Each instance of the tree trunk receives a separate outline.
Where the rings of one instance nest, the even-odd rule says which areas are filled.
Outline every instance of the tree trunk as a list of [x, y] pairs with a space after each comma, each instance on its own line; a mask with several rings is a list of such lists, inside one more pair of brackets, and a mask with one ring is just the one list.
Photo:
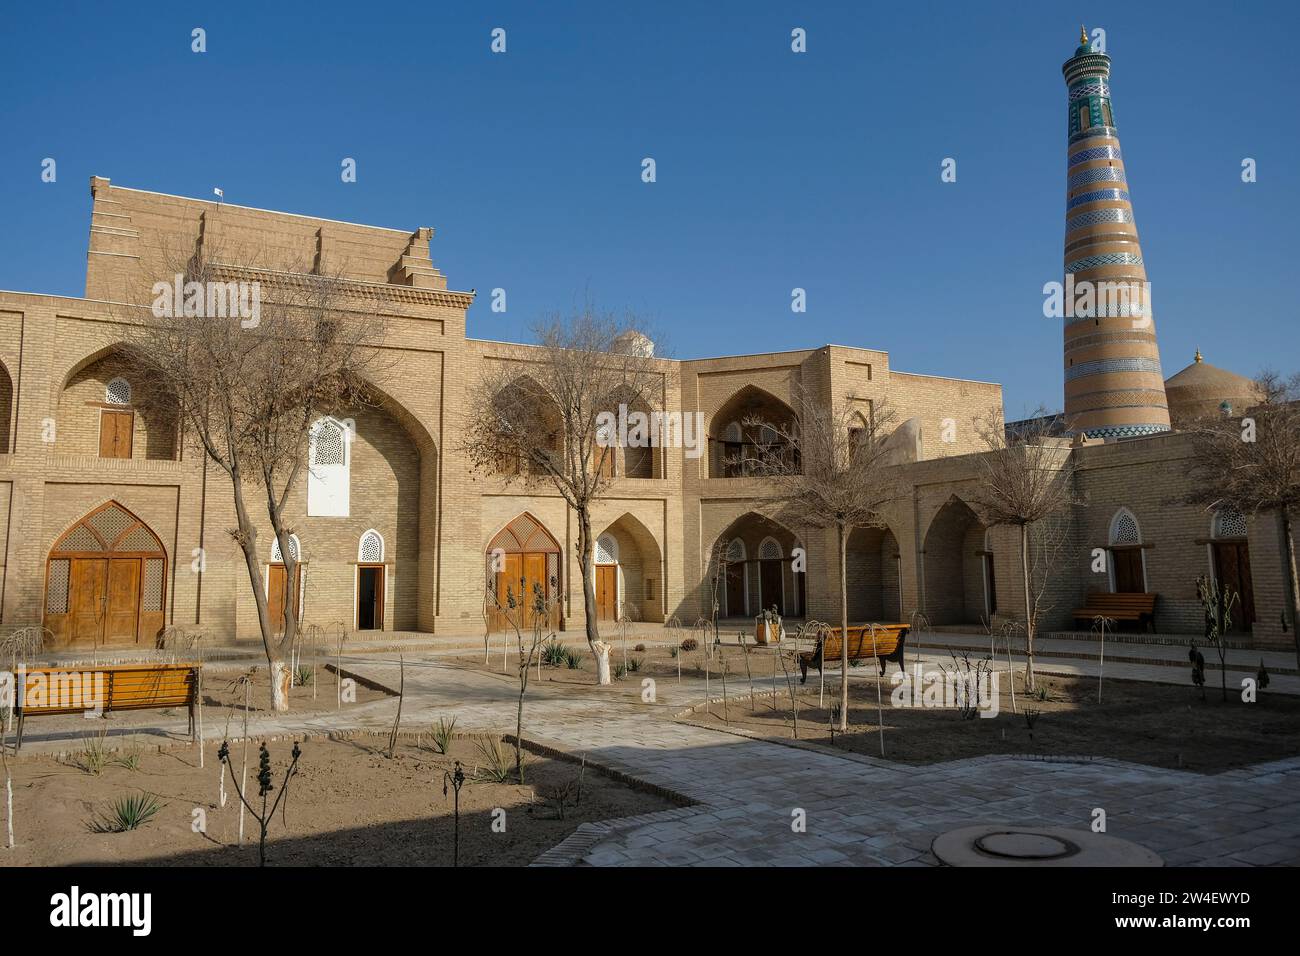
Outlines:
[[849, 656], [848, 649], [849, 640], [848, 627], [846, 555], [847, 551], [847, 537], [845, 525], [841, 522], [837, 527], [838, 537], [841, 640], [841, 667], [840, 710], [838, 730], [843, 733], [848, 729], [849, 694], [848, 689]]
[[[1020, 544], [1023, 585], [1026, 615], [1026, 688], [1031, 691], [1035, 688], [1034, 670], [1033, 665], [1034, 617], [1031, 599], [1031, 589], [1029, 563], [1029, 537], [1027, 524], [1020, 524]], [[1010, 676], [1014, 682], [1014, 672]]]
[[271, 694], [272, 710], [281, 713], [289, 711], [289, 699], [291, 676], [288, 664], [285, 660], [272, 658], [270, 662]]
[[1297, 570], [1297, 560], [1293, 534], [1293, 529], [1289, 508], [1284, 505], [1280, 510], [1282, 526], [1283, 542], [1286, 553], [1286, 565], [1288, 577], [1288, 600], [1291, 612], [1291, 628], [1296, 651], [1297, 664], [1300, 668], [1300, 575]]
[[594, 547], [589, 510], [584, 502], [578, 509], [579, 534], [577, 543], [579, 564], [582, 581], [586, 638], [597, 662], [598, 683], [605, 686], [611, 683], [608, 655], [610, 646], [600, 640], [598, 627], [594, 572]]
[[597, 639], [591, 646], [596, 659], [598, 679], [598, 684], [607, 685], [611, 683], [610, 661], [609, 657], [611, 648], [610, 644]]

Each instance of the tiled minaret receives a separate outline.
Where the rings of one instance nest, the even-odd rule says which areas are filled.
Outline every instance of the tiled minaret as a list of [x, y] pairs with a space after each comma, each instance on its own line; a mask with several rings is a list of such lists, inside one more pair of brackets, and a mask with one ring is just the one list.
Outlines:
[[[1096, 438], [1123, 438], [1168, 431], [1170, 421], [1146, 283], [1146, 277], [1110, 96], [1110, 58], [1093, 50], [1082, 27], [1079, 47], [1062, 68], [1068, 91], [1069, 129], [1064, 263], [1068, 299], [1072, 273], [1077, 314], [1066, 313], [1064, 335], [1065, 414], [1072, 430]], [[1094, 307], [1082, 296], [1094, 292]]]

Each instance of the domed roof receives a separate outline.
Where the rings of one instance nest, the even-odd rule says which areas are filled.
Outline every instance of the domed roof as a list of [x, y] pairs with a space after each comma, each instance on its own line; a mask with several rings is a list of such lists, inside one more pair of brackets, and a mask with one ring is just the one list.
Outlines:
[[1260, 399], [1258, 388], [1252, 379], [1206, 363], [1198, 349], [1192, 363], [1165, 381], [1165, 386], [1171, 419], [1183, 419], [1215, 413], [1222, 414], [1240, 413]]

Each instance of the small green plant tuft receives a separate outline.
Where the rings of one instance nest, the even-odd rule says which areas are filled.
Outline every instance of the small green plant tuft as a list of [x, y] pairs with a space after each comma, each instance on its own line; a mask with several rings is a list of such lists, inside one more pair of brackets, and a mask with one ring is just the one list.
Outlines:
[[293, 686], [310, 686], [314, 679], [314, 673], [311, 665], [299, 664], [295, 670], [293, 676]]
[[106, 745], [106, 729], [98, 734], [84, 737], [82, 747], [76, 754], [73, 762], [83, 771], [97, 776], [102, 774], [104, 770], [111, 762], [111, 756]]
[[112, 762], [117, 765], [134, 772], [140, 770], [143, 753], [142, 749], [138, 743], [133, 743], [120, 753]]
[[680, 648], [676, 646], [669, 647], [669, 654], [671, 659], [675, 659], [679, 656]]
[[566, 665], [570, 652], [568, 648], [557, 640], [553, 640], [546, 643], [542, 650], [542, 663], [548, 666], [561, 667]]
[[621, 663], [615, 665], [613, 672], [613, 676], [615, 680], [623, 680], [626, 678], [628, 671], [628, 665]]
[[500, 737], [489, 734], [481, 734], [474, 737], [475, 748], [485, 765], [476, 768], [475, 776], [497, 783], [507, 783], [511, 777], [513, 770], [512, 756]]
[[583, 658], [578, 652], [571, 650], [565, 650], [565, 663], [568, 669], [573, 670], [581, 669], [583, 665]]
[[630, 657], [627, 662], [627, 671], [632, 673], [639, 672], [642, 668], [644, 664], [644, 658]]
[[449, 752], [450, 745], [454, 737], [454, 730], [457, 719], [453, 716], [449, 721], [444, 717], [440, 717], [437, 724], [432, 727], [430, 733], [435, 750], [440, 754], [445, 755]]
[[114, 800], [90, 822], [89, 828], [96, 833], [119, 833], [137, 829], [145, 824], [164, 808], [156, 796], [142, 792], [135, 795], [119, 797]]

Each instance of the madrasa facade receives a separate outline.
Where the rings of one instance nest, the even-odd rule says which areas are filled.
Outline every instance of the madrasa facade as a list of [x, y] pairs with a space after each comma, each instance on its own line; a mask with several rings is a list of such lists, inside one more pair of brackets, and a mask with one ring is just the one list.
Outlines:
[[[94, 177], [84, 297], [0, 291], [0, 627], [44, 626], [47, 649], [149, 648], [172, 625], [200, 631], [213, 644], [258, 638], [258, 619], [248, 568], [229, 531], [236, 524], [229, 479], [189, 442], [179, 417], [159, 413], [125, 355], [135, 311], [149, 307], [152, 284], [177, 254], [212, 247], [269, 250], [306, 271], [333, 275], [385, 325], [386, 373], [366, 407], [330, 410], [310, 426], [309, 463], [288, 503], [302, 621], [392, 637], [470, 634], [501, 624], [484, 611], [492, 583], [488, 556], [504, 552], [510, 573], [557, 581], [558, 626], [580, 631], [584, 623], [575, 516], [557, 493], [473, 470], [460, 448], [472, 391], [486, 379], [526, 373], [538, 347], [469, 338], [466, 319], [475, 294], [451, 289], [431, 257], [432, 229], [390, 229], [141, 191]], [[693, 622], [710, 611], [710, 552], [725, 540], [727, 574], [716, 595], [723, 618], [740, 620], [774, 606], [787, 618], [838, 619], [838, 552], [832, 531], [786, 527], [770, 517], [774, 488], [736, 464], [756, 441], [755, 420], [792, 421], [799, 399], [851, 405], [866, 423], [886, 404], [895, 420], [905, 498], [880, 528], [859, 529], [848, 542], [849, 615], [852, 621], [909, 621], [919, 611], [937, 628], [985, 628], [1025, 617], [1016, 528], [985, 525], [977, 510], [982, 442], [972, 424], [1003, 403], [999, 384], [906, 372], [884, 351], [826, 344], [808, 349], [688, 360], [657, 358], [642, 408], [697, 415], [704, 432], [701, 448], [619, 449], [610, 488], [594, 506], [597, 612], [602, 621]], [[1154, 594], [1156, 632], [1178, 636], [1202, 632], [1196, 578], [1208, 574], [1241, 594], [1234, 638], [1257, 647], [1291, 647], [1293, 620], [1279, 518], [1185, 504], [1192, 443], [1176, 425], [1196, 416], [1245, 409], [1256, 398], [1252, 381], [1196, 358], [1168, 380], [1161, 371], [1154, 320], [1140, 291], [1147, 280], [1110, 95], [1110, 59], [1085, 39], [1064, 67], [1069, 111], [1064, 272], [1072, 281], [1132, 284], [1135, 296], [1064, 320], [1064, 409], [1075, 433], [1058, 441], [1073, 465], [1079, 502], [1069, 508], [1064, 558], [1053, 571], [1042, 629], [1068, 631], [1092, 591]], [[286, 599], [286, 564], [263, 513], [261, 582], [273, 610]], [[1097, 571], [1096, 549], [1110, 556]]]

